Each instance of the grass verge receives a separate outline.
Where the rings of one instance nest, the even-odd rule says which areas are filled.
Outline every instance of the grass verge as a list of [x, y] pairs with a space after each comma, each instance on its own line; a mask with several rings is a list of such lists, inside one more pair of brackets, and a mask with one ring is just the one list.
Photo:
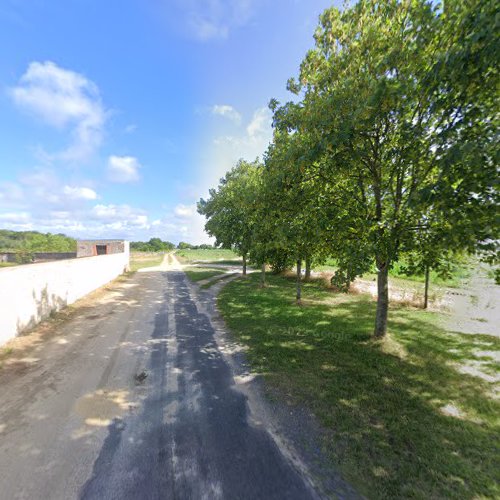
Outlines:
[[17, 263], [9, 262], [0, 262], [0, 268], [11, 267], [17, 266], [18, 265]]
[[201, 289], [206, 289], [210, 288], [214, 285], [215, 285], [221, 281], [237, 275], [236, 273], [225, 273], [225, 274], [214, 277], [215, 278], [205, 283], [200, 286]]
[[219, 276], [223, 273], [223, 269], [218, 269], [206, 267], [188, 267], [183, 270], [187, 276], [192, 282], [196, 282], [212, 278]]
[[130, 272], [134, 272], [142, 268], [152, 267], [159, 266], [162, 262], [164, 257], [164, 253], [150, 253], [132, 252], [130, 259]]
[[459, 367], [484, 361], [491, 366], [492, 358], [484, 353], [500, 350], [499, 338], [482, 335], [469, 335], [445, 331], [440, 325], [439, 314], [395, 306], [390, 312], [389, 337], [376, 343], [371, 337], [376, 303], [365, 295], [334, 294], [317, 282], [304, 283], [304, 307], [294, 305], [294, 280], [270, 275], [265, 290], [258, 287], [259, 275], [251, 275], [245, 280], [233, 280], [219, 294], [219, 307], [229, 328], [240, 341], [249, 347], [248, 356], [254, 370], [264, 374], [267, 384], [284, 399], [310, 408], [325, 428], [324, 447], [330, 460], [359, 491], [370, 498], [499, 498], [499, 401], [492, 396], [493, 384], [477, 376], [460, 373]]

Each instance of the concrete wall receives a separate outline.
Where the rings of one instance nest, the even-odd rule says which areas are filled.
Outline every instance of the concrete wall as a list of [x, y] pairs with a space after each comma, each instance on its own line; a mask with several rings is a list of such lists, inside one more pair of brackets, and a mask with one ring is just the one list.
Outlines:
[[123, 253], [76, 259], [25, 265], [0, 269], [0, 345], [49, 316], [52, 311], [56, 311], [74, 302], [87, 294], [111, 281], [128, 269], [129, 261], [128, 242]]

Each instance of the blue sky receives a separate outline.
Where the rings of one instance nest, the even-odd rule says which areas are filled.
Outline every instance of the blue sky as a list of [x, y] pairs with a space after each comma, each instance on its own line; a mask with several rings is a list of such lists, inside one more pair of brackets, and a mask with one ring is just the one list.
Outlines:
[[77, 237], [112, 237], [136, 240], [157, 236], [170, 241], [206, 242], [202, 218], [195, 212], [195, 204], [240, 157], [252, 159], [263, 154], [271, 137], [270, 113], [266, 106], [272, 96], [281, 100], [291, 99], [286, 90], [286, 79], [297, 74], [302, 57], [313, 44], [313, 35], [319, 14], [333, 2], [317, 0], [0, 0], [0, 228], [60, 232]]

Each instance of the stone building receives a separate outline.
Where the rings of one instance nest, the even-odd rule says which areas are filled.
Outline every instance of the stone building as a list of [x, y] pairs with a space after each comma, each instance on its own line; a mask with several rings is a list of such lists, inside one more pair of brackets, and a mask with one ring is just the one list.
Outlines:
[[77, 240], [77, 258], [84, 257], [90, 257], [100, 255], [123, 253], [129, 253], [129, 242], [122, 240]]

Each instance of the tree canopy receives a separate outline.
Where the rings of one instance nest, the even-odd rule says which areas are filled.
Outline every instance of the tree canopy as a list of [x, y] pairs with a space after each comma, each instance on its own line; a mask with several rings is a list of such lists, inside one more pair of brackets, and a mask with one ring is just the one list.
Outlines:
[[36, 252], [76, 252], [76, 240], [63, 234], [42, 233], [35, 231], [22, 231], [0, 230], [0, 251], [9, 252], [27, 252], [31, 253]]
[[389, 301], [388, 271], [404, 256], [410, 267], [443, 270], [453, 254], [480, 252], [491, 261], [498, 260], [499, 223], [498, 218], [498, 70], [499, 34], [495, 1], [458, 1], [441, 4], [423, 0], [362, 0], [343, 9], [329, 8], [322, 14], [314, 36], [315, 46], [301, 63], [298, 79], [289, 79], [288, 88], [295, 96], [295, 100], [282, 104], [272, 99], [274, 137], [261, 167], [241, 161], [210, 194], [210, 200], [200, 200], [199, 211], [207, 217], [206, 230], [217, 238], [217, 243], [266, 260], [297, 261], [298, 282], [302, 259], [333, 257], [338, 261], [337, 283], [346, 285], [375, 265], [377, 270], [378, 295], [374, 334], [381, 337], [386, 333]]
[[130, 249], [134, 251], [149, 252], [156, 252], [169, 251], [174, 250], [175, 246], [172, 242], [164, 241], [157, 237], [152, 237], [148, 242], [144, 242], [138, 241], [130, 243]]

